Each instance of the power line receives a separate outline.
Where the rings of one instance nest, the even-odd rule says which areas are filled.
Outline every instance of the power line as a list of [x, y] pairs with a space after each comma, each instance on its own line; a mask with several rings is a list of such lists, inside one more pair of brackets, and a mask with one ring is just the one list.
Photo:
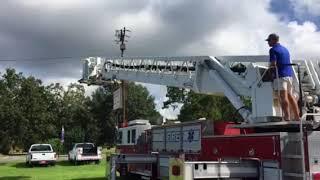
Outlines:
[[82, 58], [80, 57], [37, 57], [35, 58], [20, 58], [4, 59], [0, 59], [0, 62], [23, 62], [38, 61], [43, 61], [41, 60], [50, 61], [56, 61], [68, 59]]
[[64, 56], [60, 56], [46, 57], [29, 57], [25, 58], [19, 57], [0, 57], [0, 62], [33, 62], [54, 61], [60, 61], [68, 59], [80, 59], [90, 57], [102, 56], [101, 57], [105, 56], [106, 53], [90, 53], [86, 55]]

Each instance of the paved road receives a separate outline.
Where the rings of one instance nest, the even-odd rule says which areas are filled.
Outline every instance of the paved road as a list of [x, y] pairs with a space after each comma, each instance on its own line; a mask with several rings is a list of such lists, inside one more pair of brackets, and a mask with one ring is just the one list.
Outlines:
[[[11, 162], [15, 162], [19, 161], [24, 162], [26, 158], [26, 155], [9, 155], [11, 156], [4, 155], [0, 155], [0, 164], [5, 163]], [[67, 155], [61, 155], [58, 157], [58, 161], [63, 160], [67, 160], [67, 158], [68, 160]]]
[[13, 156], [0, 155], [0, 163], [6, 163], [16, 161], [24, 161], [26, 157], [25, 155], [11, 155]]

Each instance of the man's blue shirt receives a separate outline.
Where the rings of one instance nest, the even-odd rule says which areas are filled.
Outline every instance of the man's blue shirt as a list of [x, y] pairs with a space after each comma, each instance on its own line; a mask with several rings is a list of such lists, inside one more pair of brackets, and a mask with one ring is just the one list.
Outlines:
[[269, 53], [270, 57], [270, 62], [276, 61], [278, 72], [279, 77], [292, 77], [293, 75], [293, 73], [292, 66], [287, 65], [291, 63], [290, 59], [290, 55], [288, 49], [278, 43], [270, 49]]

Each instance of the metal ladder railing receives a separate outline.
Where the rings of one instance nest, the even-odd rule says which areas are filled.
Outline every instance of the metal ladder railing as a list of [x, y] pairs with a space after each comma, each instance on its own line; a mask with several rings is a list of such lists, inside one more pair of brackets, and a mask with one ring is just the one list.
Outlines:
[[[303, 89], [303, 90], [308, 91], [313, 90], [317, 88], [320, 88], [319, 70], [319, 66], [316, 65], [316, 62], [315, 62], [308, 60], [302, 60], [300, 61], [294, 62], [300, 65], [300, 68], [301, 72], [300, 77]], [[296, 73], [297, 69], [295, 68], [293, 68], [294, 72], [294, 79], [297, 83], [299, 78], [297, 72]]]
[[106, 59], [105, 62], [105, 67], [107, 71], [113, 71], [111, 70], [120, 71], [130, 71], [141, 72], [165, 74], [188, 74], [190, 75], [195, 72], [196, 68], [196, 60], [190, 57], [191, 58], [185, 57], [186, 58], [181, 57], [173, 58], [158, 57], [152, 58], [153, 57], [148, 58], [144, 57], [146, 58], [130, 58]]
[[306, 174], [306, 170], [305, 166], [306, 168], [305, 159], [305, 144], [304, 139], [305, 141], [304, 136], [304, 129], [303, 131], [304, 125], [303, 127], [304, 122], [309, 122], [305, 120], [307, 116], [320, 116], [320, 114], [314, 113], [306, 113], [302, 115], [299, 126], [300, 130], [300, 137], [301, 145], [300, 149], [301, 148], [302, 164], [303, 180], [306, 180], [307, 179]]

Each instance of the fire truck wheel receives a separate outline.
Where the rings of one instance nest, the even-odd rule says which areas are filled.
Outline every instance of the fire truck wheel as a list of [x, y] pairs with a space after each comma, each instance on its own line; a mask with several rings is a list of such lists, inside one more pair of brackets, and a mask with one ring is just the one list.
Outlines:
[[131, 175], [132, 179], [137, 180], [141, 180], [141, 176], [136, 174], [131, 174], [132, 176]]
[[130, 173], [128, 173], [128, 174], [124, 176], [120, 176], [120, 180], [129, 180], [127, 179], [134, 180], [141, 180], [141, 176], [136, 174]]

